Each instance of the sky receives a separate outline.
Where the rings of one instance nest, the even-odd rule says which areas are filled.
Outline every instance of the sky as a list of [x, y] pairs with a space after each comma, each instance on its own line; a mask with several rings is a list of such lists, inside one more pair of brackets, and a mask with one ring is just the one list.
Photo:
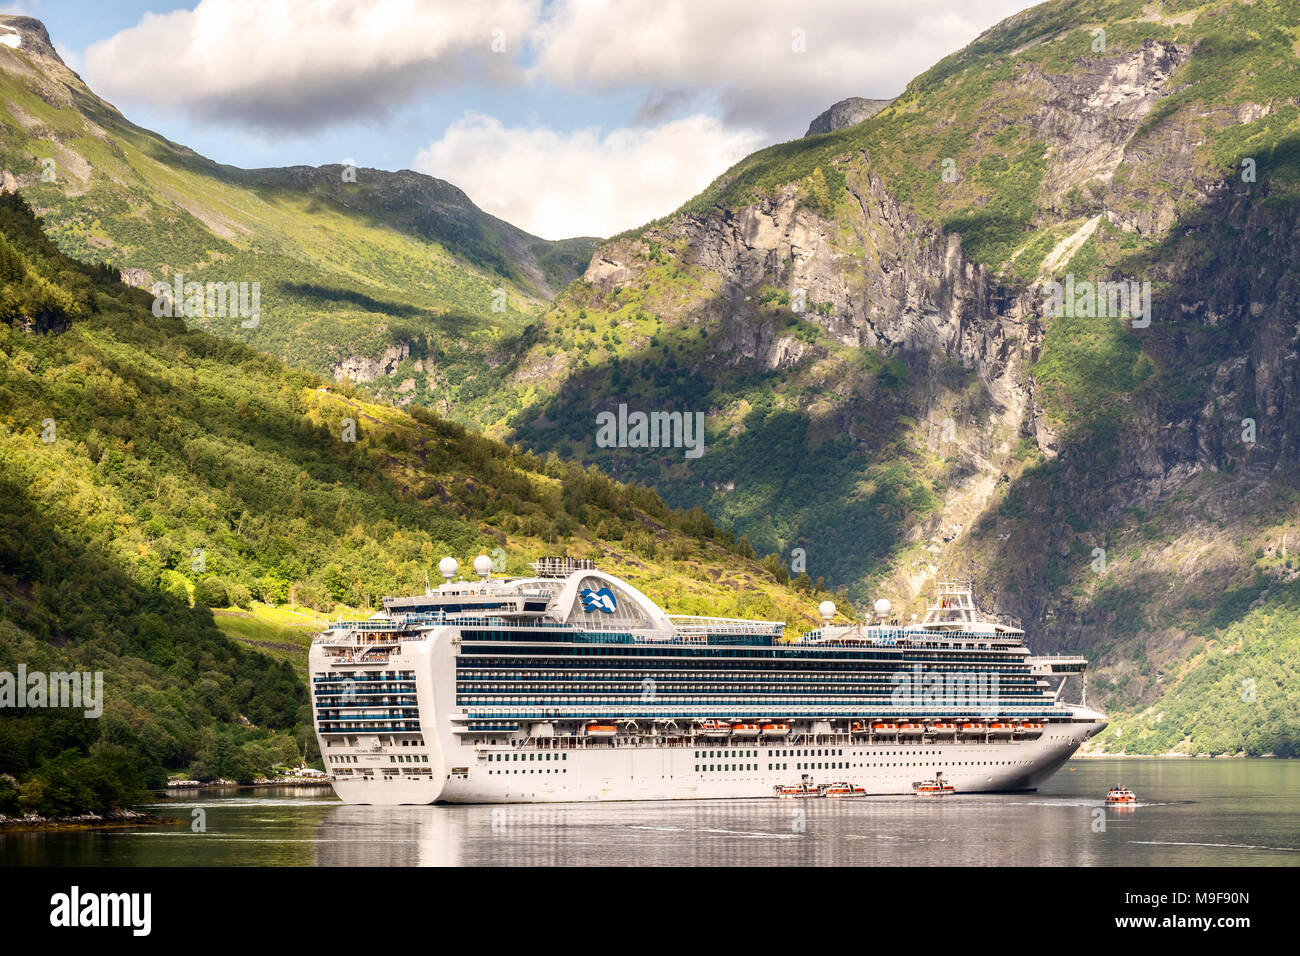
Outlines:
[[0, 0], [0, 10], [40, 18], [66, 62], [131, 120], [222, 163], [248, 168], [351, 162], [361, 168], [412, 169], [453, 182], [483, 209], [540, 237], [608, 236], [669, 213], [740, 158], [766, 145], [800, 137], [816, 114], [845, 97], [892, 98], [918, 73], [1030, 3], [1023, 0], [104, 0]]

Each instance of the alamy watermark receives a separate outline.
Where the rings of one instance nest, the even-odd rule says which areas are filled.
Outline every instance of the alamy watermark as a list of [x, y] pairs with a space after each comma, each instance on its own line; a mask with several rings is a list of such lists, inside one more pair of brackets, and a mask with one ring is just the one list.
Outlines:
[[82, 708], [86, 718], [99, 718], [103, 711], [103, 672], [28, 672], [25, 664], [19, 664], [16, 674], [9, 671], [0, 671], [0, 710], [9, 709]]
[[243, 328], [256, 328], [260, 323], [260, 282], [186, 282], [183, 275], [177, 273], [174, 283], [160, 282], [154, 284], [152, 292], [155, 297], [152, 308], [154, 317], [185, 318], [216, 318], [239, 317]]
[[596, 415], [597, 432], [596, 445], [601, 448], [685, 448], [684, 457], [692, 459], [701, 457], [704, 452], [705, 417], [703, 412], [628, 412], [627, 405], [620, 403], [617, 412], [603, 411]]
[[999, 681], [997, 672], [925, 672], [921, 664], [914, 664], [911, 672], [899, 671], [891, 675], [891, 683], [896, 685], [890, 696], [892, 704], [916, 707], [934, 706], [963, 708], [972, 711], [996, 709], [999, 701]]
[[1150, 327], [1152, 312], [1151, 283], [1147, 280], [1086, 281], [1076, 282], [1074, 274], [1066, 274], [1064, 284], [1053, 280], [1043, 282], [1042, 287], [1045, 294], [1044, 311], [1052, 317], [1105, 317], [1130, 318], [1132, 327], [1137, 329]]

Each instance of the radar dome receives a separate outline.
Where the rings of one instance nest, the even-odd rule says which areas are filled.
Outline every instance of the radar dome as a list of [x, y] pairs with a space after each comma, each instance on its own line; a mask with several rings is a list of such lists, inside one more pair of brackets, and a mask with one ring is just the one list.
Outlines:
[[439, 572], [445, 579], [449, 580], [456, 575], [459, 568], [459, 563], [454, 557], [444, 557], [439, 563]]
[[836, 606], [831, 600], [827, 600], [820, 603], [818, 610], [819, 615], [826, 621], [830, 621], [834, 616], [836, 612]]
[[474, 571], [480, 576], [485, 578], [489, 576], [492, 570], [492, 560], [487, 554], [481, 554], [475, 558], [473, 563]]
[[891, 602], [888, 599], [882, 598], [874, 601], [874, 608], [876, 615], [882, 618], [888, 616], [892, 608]]

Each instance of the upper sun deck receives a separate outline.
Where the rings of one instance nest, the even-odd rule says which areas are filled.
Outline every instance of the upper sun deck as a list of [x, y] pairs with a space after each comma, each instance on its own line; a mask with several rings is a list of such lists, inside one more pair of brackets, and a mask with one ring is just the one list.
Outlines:
[[365, 621], [339, 621], [316, 640], [320, 644], [396, 643], [404, 639], [420, 639], [435, 627], [537, 629], [539, 640], [546, 640], [545, 631], [591, 633], [597, 640], [623, 634], [636, 643], [707, 643], [711, 640], [762, 638], [769, 644], [782, 637], [784, 622], [669, 614], [627, 581], [595, 569], [590, 562], [565, 559], [563, 564], [538, 562], [538, 576], [527, 578], [492, 578], [489, 565], [476, 562], [480, 577], [478, 581], [453, 580], [455, 563], [442, 565], [447, 579], [442, 585], [413, 596], [383, 598], [384, 610]]

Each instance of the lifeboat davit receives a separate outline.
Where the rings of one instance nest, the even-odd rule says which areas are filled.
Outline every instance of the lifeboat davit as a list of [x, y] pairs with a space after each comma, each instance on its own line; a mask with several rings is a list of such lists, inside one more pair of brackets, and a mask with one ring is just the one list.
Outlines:
[[750, 738], [757, 737], [760, 733], [761, 729], [759, 725], [755, 723], [735, 723], [731, 728], [733, 736], [743, 738]]
[[960, 731], [963, 735], [972, 736], [982, 736], [986, 733], [987, 729], [986, 725], [981, 722], [962, 722]]
[[610, 723], [606, 723], [594, 722], [587, 725], [584, 730], [586, 736], [594, 738], [611, 738], [617, 735], [617, 725]]
[[764, 723], [761, 729], [762, 736], [780, 737], [789, 735], [790, 729], [788, 724], [784, 723]]
[[731, 725], [725, 722], [717, 720], [704, 720], [699, 725], [699, 729], [702, 734], [707, 737], [719, 738], [729, 736], [732, 731]]

